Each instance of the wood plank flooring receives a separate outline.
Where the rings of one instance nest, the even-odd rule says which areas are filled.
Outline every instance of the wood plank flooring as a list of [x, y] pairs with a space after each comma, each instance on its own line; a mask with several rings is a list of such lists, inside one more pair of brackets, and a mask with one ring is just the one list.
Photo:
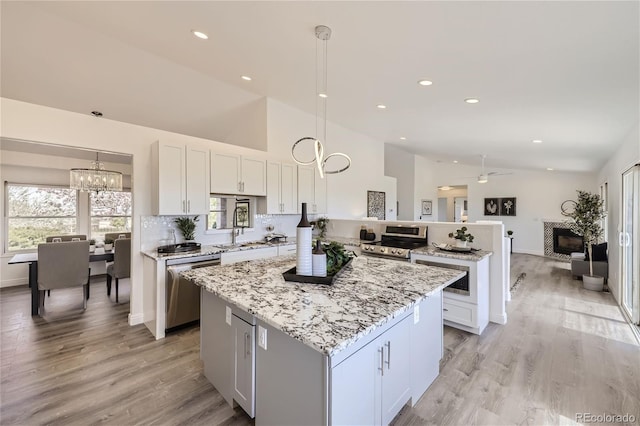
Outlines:
[[[490, 324], [480, 337], [445, 326], [445, 356], [442, 362], [441, 374], [414, 408], [406, 407], [394, 421], [394, 425], [543, 424], [573, 423], [578, 412], [597, 414], [632, 414], [640, 420], [640, 348], [610, 295], [582, 290], [580, 281], [572, 280], [567, 264], [534, 256], [514, 254], [512, 258], [512, 280], [524, 272], [527, 278], [513, 291], [513, 299], [508, 306], [509, 323], [504, 326]], [[43, 319], [29, 316], [29, 291], [26, 287], [0, 289], [0, 425], [64, 424], [163, 425], [193, 424], [222, 425], [245, 425], [254, 423], [240, 408], [231, 409], [202, 374], [202, 365], [199, 359], [199, 331], [197, 327], [170, 334], [165, 340], [155, 341], [144, 325], [129, 327], [127, 323], [129, 289], [122, 286], [119, 305], [106, 296], [105, 282], [93, 282], [87, 311], [82, 312], [81, 289], [56, 290], [46, 301], [47, 314]]]

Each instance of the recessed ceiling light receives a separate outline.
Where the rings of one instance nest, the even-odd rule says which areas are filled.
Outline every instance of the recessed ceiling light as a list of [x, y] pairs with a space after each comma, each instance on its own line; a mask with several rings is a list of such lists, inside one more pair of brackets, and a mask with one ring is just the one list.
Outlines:
[[244, 75], [242, 75], [241, 78], [246, 81], [251, 81], [252, 79], [251, 77]]
[[95, 117], [102, 117], [103, 115], [103, 113], [99, 111], [95, 110], [90, 112], [92, 113], [91, 114]]
[[398, 139], [402, 140], [406, 140], [406, 137], [402, 136]]
[[458, 162], [458, 160], [453, 160], [453, 163], [457, 164]]
[[545, 169], [548, 171], [552, 171], [555, 169], [548, 167]]
[[432, 81], [426, 80], [419, 80], [418, 83], [419, 85], [424, 86], [429, 86], [433, 84]]
[[322, 98], [327, 98], [328, 96], [327, 94], [323, 93], [319, 93], [318, 96]]
[[533, 142], [531, 143], [534, 143], [539, 144], [543, 142], [542, 140], [536, 139], [531, 141]]
[[208, 35], [200, 31], [194, 30], [191, 31], [193, 35], [201, 39], [207, 40], [208, 39]]
[[446, 191], [453, 189], [449, 186], [440, 186], [439, 189], [445, 191]]
[[465, 99], [465, 102], [471, 104], [475, 104], [479, 102], [479, 100], [475, 98], [469, 98]]
[[377, 107], [379, 109], [385, 109], [387, 108], [386, 105], [382, 104], [378, 104]]

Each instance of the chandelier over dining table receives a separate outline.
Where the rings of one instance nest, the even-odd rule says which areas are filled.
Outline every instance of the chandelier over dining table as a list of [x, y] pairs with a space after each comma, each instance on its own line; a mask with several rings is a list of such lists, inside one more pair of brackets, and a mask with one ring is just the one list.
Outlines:
[[[351, 159], [347, 154], [341, 153], [334, 153], [324, 156], [324, 149], [323, 140], [326, 144], [327, 136], [327, 100], [328, 96], [327, 85], [327, 43], [331, 36], [331, 29], [323, 25], [315, 26], [316, 45], [316, 137], [304, 137], [297, 140], [292, 146], [291, 153], [293, 160], [300, 165], [309, 165], [316, 164], [320, 177], [324, 179], [324, 174], [335, 174], [340, 173], [348, 169], [351, 164]], [[296, 157], [295, 152], [297, 147], [302, 143], [307, 144], [312, 144], [315, 157], [308, 161], [302, 161]], [[346, 161], [345, 166], [331, 170], [326, 169], [328, 160], [342, 158]], [[322, 44], [322, 51], [318, 46], [320, 41]], [[322, 118], [318, 115], [321, 111]]]
[[93, 191], [97, 192], [104, 191], [122, 191], [122, 173], [116, 171], [106, 170], [103, 163], [99, 159], [99, 153], [96, 151], [96, 160], [91, 162], [91, 168], [72, 168], [70, 171], [70, 188], [82, 191], [89, 192]]

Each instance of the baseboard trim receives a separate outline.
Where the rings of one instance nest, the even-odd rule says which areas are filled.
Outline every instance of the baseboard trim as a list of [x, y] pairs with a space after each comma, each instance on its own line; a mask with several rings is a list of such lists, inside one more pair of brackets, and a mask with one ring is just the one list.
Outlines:
[[131, 314], [131, 312], [128, 316], [128, 322], [130, 326], [141, 324], [144, 322], [144, 315], [141, 313], [135, 314]]
[[28, 278], [13, 278], [15, 279], [10, 279], [1, 281], [0, 284], [0, 288], [11, 287], [19, 286], [24, 285], [28, 285]]
[[507, 315], [505, 312], [504, 314], [498, 315], [490, 315], [490, 319], [489, 317], [490, 322], [491, 322], [503, 325], [507, 323]]

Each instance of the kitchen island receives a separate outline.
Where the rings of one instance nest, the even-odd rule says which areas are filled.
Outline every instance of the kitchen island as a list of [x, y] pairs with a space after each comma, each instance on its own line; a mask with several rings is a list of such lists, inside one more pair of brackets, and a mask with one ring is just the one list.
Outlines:
[[357, 257], [331, 286], [285, 282], [281, 273], [296, 265], [294, 257], [282, 257], [193, 270], [181, 274], [203, 288], [201, 313], [201, 352], [206, 376], [229, 403], [237, 402], [260, 424], [387, 424], [409, 400], [414, 405], [437, 375], [439, 361], [442, 355], [442, 288], [464, 275], [459, 271], [371, 257]]

